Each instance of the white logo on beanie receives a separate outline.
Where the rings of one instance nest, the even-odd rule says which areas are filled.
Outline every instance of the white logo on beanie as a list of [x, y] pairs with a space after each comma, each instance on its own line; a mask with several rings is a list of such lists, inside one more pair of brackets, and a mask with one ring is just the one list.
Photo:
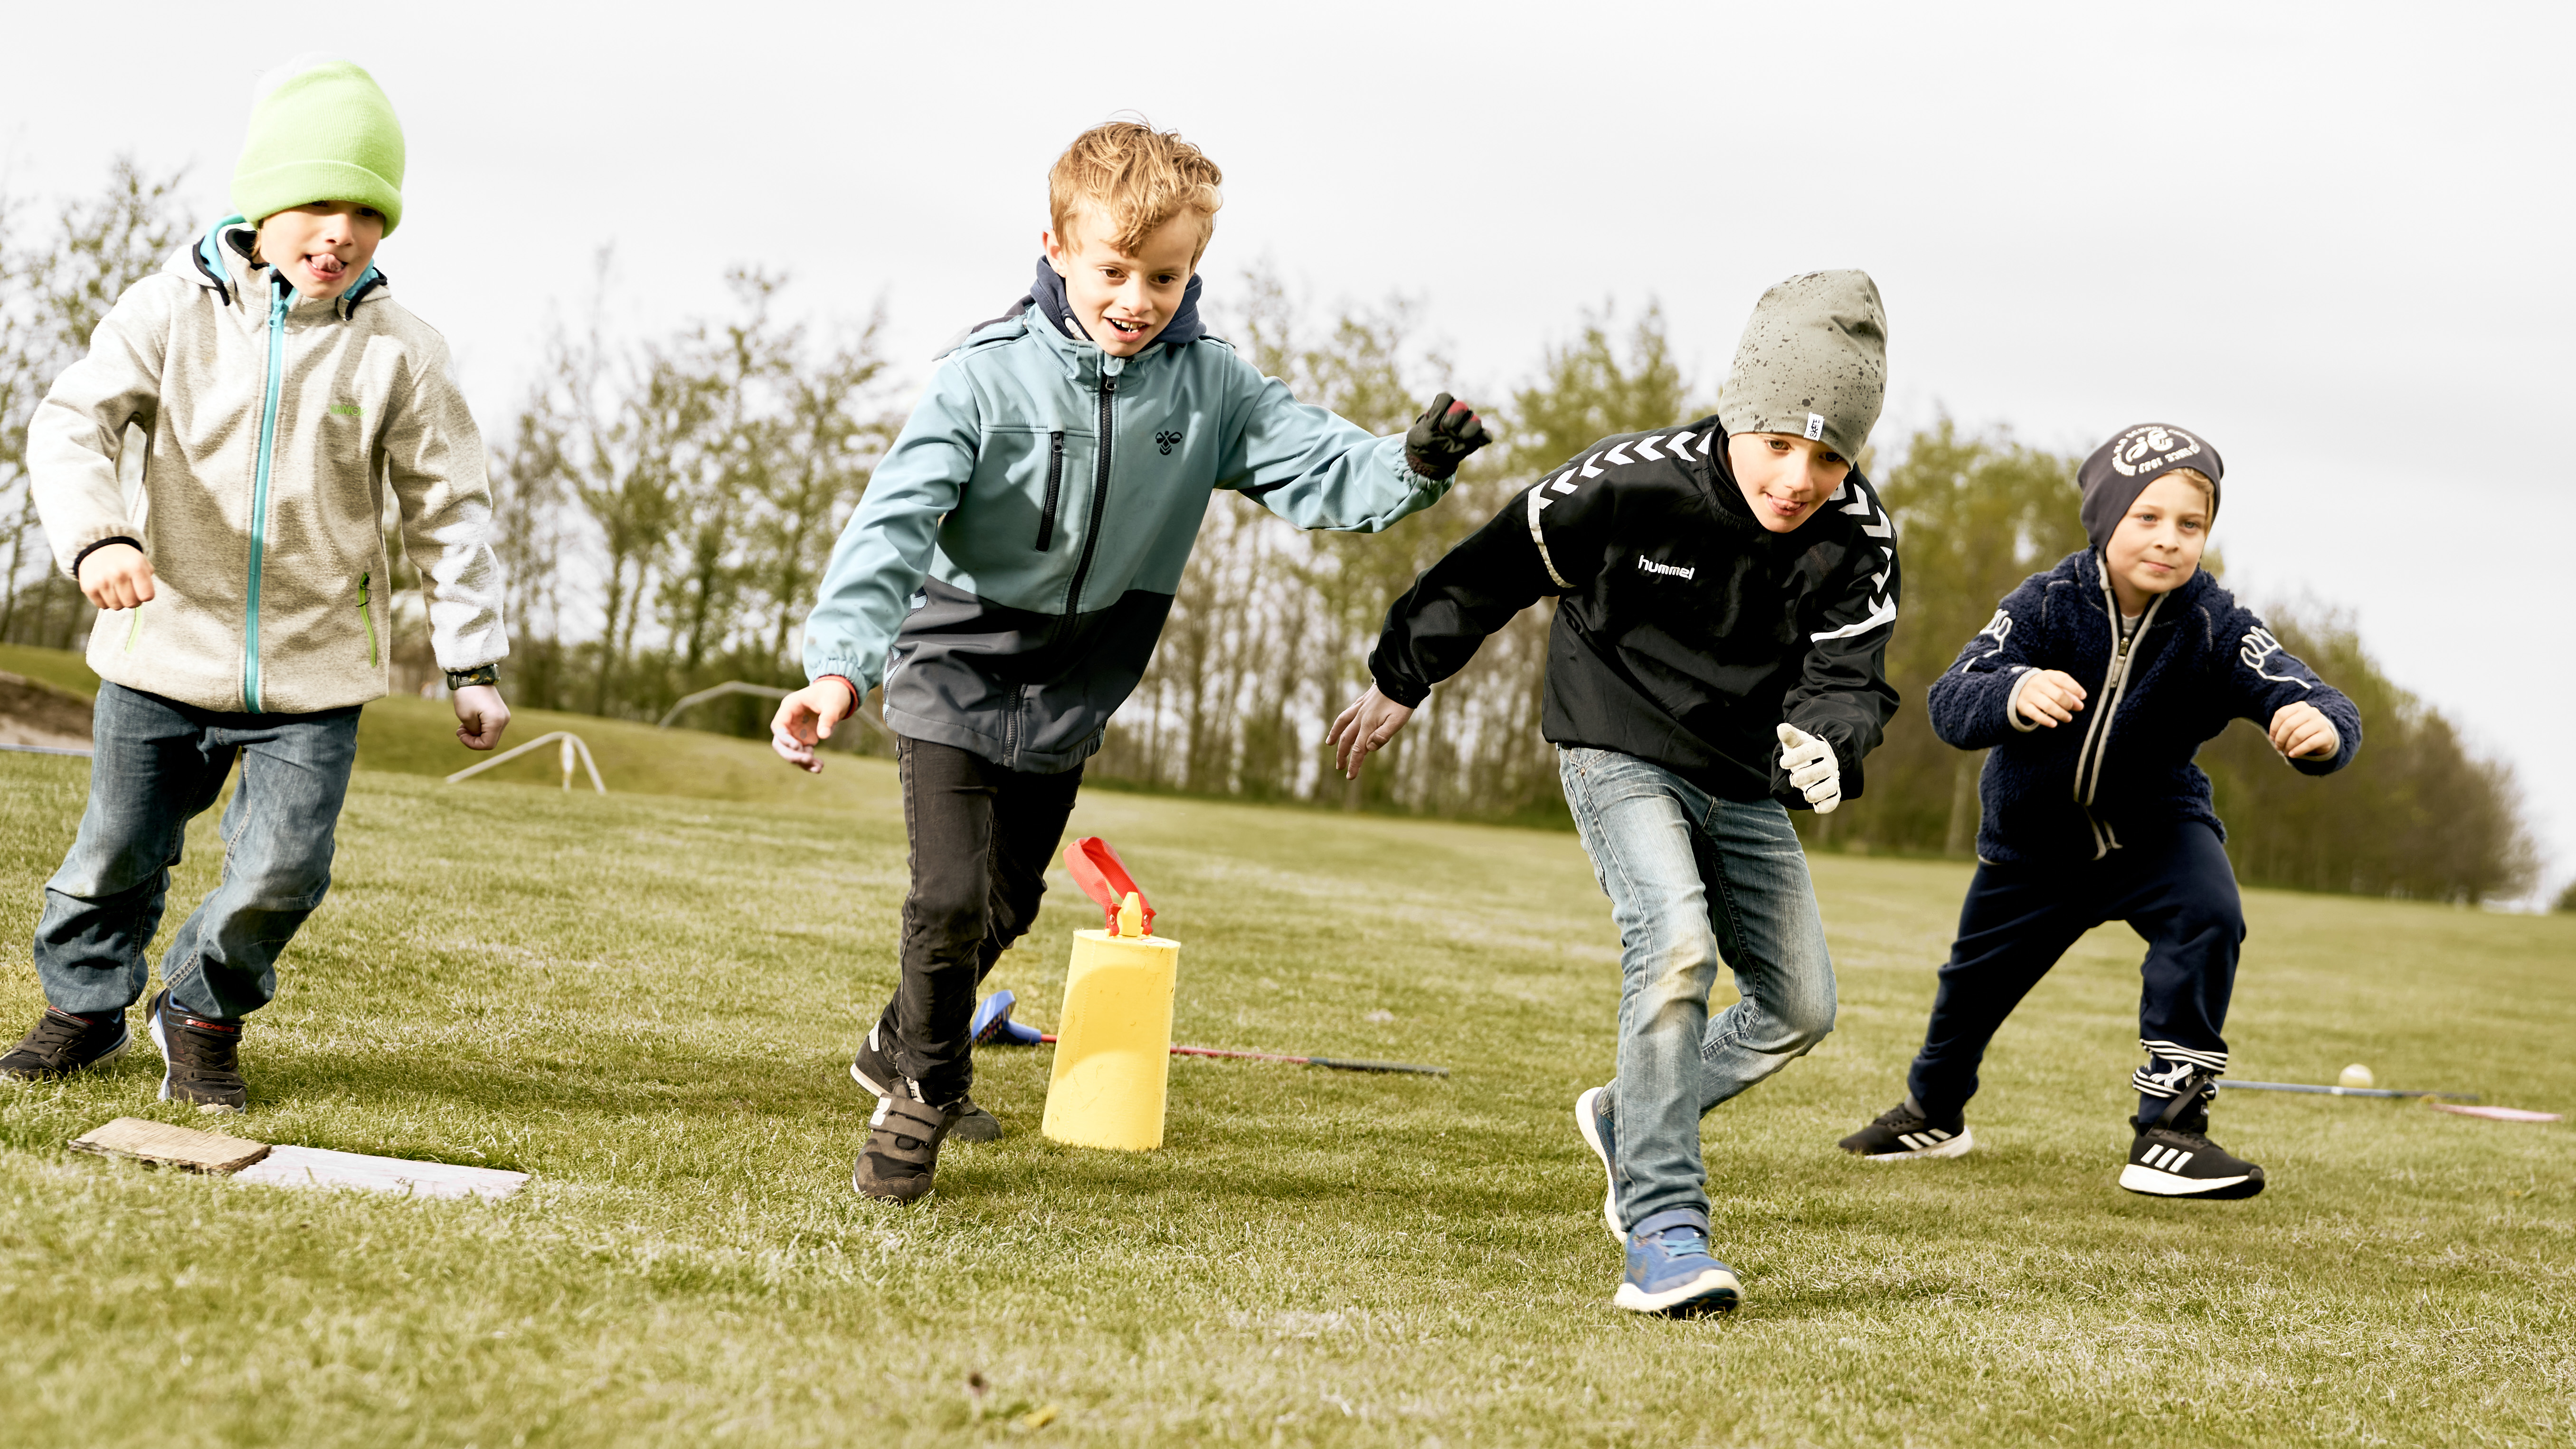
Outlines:
[[1807, 416], [1804, 437], [1809, 440], [1820, 440], [1824, 437], [1825, 421], [1820, 415], [1810, 412]]
[[2113, 444], [2109, 460], [2114, 470], [2124, 477], [2173, 466], [2200, 454], [2203, 449], [2199, 440], [2180, 430], [2157, 425], [2149, 425], [2131, 429]]

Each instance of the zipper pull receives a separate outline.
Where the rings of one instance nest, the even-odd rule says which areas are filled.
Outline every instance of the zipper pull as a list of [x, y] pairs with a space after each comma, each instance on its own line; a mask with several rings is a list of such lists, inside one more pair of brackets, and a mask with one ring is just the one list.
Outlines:
[[369, 587], [371, 576], [371, 572], [362, 573], [359, 589], [359, 605], [363, 611], [369, 603]]

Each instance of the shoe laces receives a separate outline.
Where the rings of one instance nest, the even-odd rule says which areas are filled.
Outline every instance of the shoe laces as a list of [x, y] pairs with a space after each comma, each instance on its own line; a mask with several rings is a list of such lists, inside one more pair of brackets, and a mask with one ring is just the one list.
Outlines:
[[71, 1045], [85, 1035], [92, 1025], [85, 1020], [49, 1008], [44, 1011], [29, 1038], [28, 1046], [40, 1051], [47, 1051]]
[[1696, 1256], [1704, 1258], [1710, 1256], [1709, 1243], [1705, 1235], [1691, 1229], [1678, 1227], [1664, 1230], [1655, 1241], [1668, 1259]]

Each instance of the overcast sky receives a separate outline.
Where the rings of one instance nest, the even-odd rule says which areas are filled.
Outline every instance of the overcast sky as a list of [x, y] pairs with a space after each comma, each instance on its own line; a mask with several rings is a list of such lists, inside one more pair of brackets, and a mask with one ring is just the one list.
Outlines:
[[201, 6], [127, 4], [113, 33], [78, 6], [21, 7], [10, 17], [0, 109], [0, 182], [20, 197], [90, 189], [120, 150], [160, 168], [190, 162], [196, 200], [220, 204], [256, 76], [290, 52], [319, 45], [368, 65], [396, 102], [410, 144], [404, 225], [379, 256], [403, 300], [450, 337], [487, 430], [506, 420], [552, 315], [584, 306], [595, 250], [616, 244], [619, 325], [650, 332], [722, 306], [724, 268], [750, 262], [793, 273], [791, 303], [818, 319], [862, 317], [882, 298], [894, 354], [918, 373], [938, 341], [1019, 295], [1044, 224], [1044, 168], [1077, 130], [1126, 109], [1185, 132], [1225, 168], [1227, 203], [1204, 272], [1218, 304], [1243, 266], [1265, 259], [1318, 305], [1407, 295], [1465, 385], [1496, 396], [1595, 308], [1660, 302], [1705, 397], [1762, 287], [1792, 272], [1857, 265], [1877, 277], [1890, 315], [1892, 390], [1881, 442], [1946, 410], [1969, 425], [2009, 422], [2029, 442], [2082, 451], [2131, 421], [2174, 421], [2203, 432], [2229, 464], [2217, 541], [2239, 594], [2347, 608], [2389, 671], [2518, 768], [2557, 881], [2576, 871], [2576, 786], [2566, 545], [2576, 514], [2568, 435], [2571, 195], [2573, 7], [2562, 5], [1355, 5], [563, 6], [455, 3], [351, 7], [322, 36], [291, 21], [221, 24]]

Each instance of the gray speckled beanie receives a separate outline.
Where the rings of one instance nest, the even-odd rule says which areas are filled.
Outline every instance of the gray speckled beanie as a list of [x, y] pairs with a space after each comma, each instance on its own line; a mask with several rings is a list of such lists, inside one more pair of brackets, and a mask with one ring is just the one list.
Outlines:
[[1749, 318], [1717, 405], [1721, 423], [1728, 433], [1780, 433], [1820, 441], [1847, 460], [1856, 461], [1883, 407], [1886, 373], [1886, 323], [1879, 291], [1866, 272], [1850, 269], [1813, 272], [1784, 280], [1766, 291]]

